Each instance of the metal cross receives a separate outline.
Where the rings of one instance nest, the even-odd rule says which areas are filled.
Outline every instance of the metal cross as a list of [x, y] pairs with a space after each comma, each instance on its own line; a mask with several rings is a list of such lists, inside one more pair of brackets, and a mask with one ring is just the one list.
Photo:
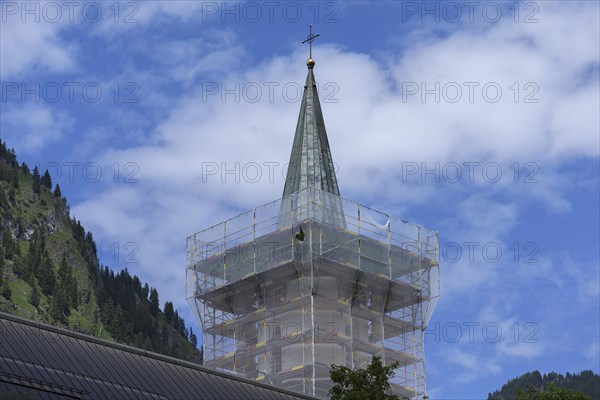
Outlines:
[[307, 39], [302, 42], [302, 44], [309, 43], [309, 58], [312, 59], [312, 43], [314, 40], [316, 38], [320, 36], [320, 34], [314, 35], [312, 33], [312, 25], [309, 25], [309, 35]]

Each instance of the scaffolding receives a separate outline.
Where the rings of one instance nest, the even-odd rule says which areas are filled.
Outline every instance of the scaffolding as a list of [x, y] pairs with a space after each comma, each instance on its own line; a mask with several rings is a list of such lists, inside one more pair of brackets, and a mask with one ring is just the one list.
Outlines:
[[439, 296], [439, 270], [437, 233], [309, 186], [300, 191], [242, 214], [187, 238], [187, 298], [202, 326], [205, 366], [326, 399], [332, 384], [329, 371], [332, 364], [356, 368], [364, 368], [374, 356], [379, 356], [386, 365], [398, 362], [391, 390], [401, 398], [421, 399], [426, 395], [423, 334]]

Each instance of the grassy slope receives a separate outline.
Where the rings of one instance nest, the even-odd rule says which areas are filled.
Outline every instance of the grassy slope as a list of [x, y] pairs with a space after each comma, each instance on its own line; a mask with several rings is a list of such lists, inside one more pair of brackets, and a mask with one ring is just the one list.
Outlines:
[[[96, 299], [95, 283], [90, 279], [88, 266], [71, 231], [69, 218], [63, 200], [55, 196], [43, 186], [39, 198], [32, 190], [33, 176], [19, 173], [19, 187], [15, 193], [16, 205], [9, 204], [8, 209], [0, 210], [0, 222], [6, 227], [10, 222], [14, 226], [18, 221], [28, 234], [32, 233], [34, 227], [44, 226], [47, 231], [45, 238], [46, 246], [55, 268], [54, 272], [58, 277], [58, 270], [63, 254], [67, 255], [67, 261], [72, 270], [77, 282], [81, 300], [77, 308], [72, 310], [67, 322], [68, 328], [97, 336], [109, 340], [114, 340], [107, 329], [98, 319], [99, 308]], [[53, 322], [49, 313], [51, 299], [40, 293], [40, 303], [37, 309], [29, 302], [32, 288], [28, 283], [14, 274], [15, 263], [7, 259], [4, 271], [4, 278], [12, 292], [10, 301], [0, 295], [0, 310], [31, 319], [49, 323]], [[172, 339], [177, 343], [175, 356], [182, 358], [194, 352], [193, 345], [173, 331]], [[29, 242], [25, 240], [18, 240], [22, 258], [25, 259], [29, 249]], [[8, 194], [11, 186], [8, 182], [0, 181], [0, 189]], [[59, 222], [56, 230], [49, 232], [51, 228], [49, 222], [52, 219]], [[161, 312], [157, 317], [162, 324], [166, 324], [163, 316]]]

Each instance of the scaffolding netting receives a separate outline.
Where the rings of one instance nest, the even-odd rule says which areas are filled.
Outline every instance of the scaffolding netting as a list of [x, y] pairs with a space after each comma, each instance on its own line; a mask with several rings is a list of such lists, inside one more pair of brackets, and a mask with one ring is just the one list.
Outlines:
[[373, 356], [379, 356], [386, 365], [398, 362], [391, 390], [401, 398], [421, 399], [426, 395], [423, 334], [439, 295], [438, 233], [315, 188], [309, 187], [279, 200], [263, 205], [187, 238], [187, 298], [202, 326], [205, 366], [326, 399], [332, 384], [329, 371], [332, 364], [356, 368], [366, 367]]

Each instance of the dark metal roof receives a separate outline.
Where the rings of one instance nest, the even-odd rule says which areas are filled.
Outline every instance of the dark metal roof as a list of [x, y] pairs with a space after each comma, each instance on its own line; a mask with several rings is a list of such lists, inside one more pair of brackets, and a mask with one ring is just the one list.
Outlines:
[[308, 187], [313, 187], [339, 196], [339, 190], [329, 145], [313, 72], [314, 61], [308, 64], [308, 72], [291, 154], [284, 188], [283, 197], [290, 195]]
[[65, 399], [231, 399], [307, 400], [315, 398], [205, 368], [198, 365], [74, 332], [6, 314], [0, 312], [0, 398]]

